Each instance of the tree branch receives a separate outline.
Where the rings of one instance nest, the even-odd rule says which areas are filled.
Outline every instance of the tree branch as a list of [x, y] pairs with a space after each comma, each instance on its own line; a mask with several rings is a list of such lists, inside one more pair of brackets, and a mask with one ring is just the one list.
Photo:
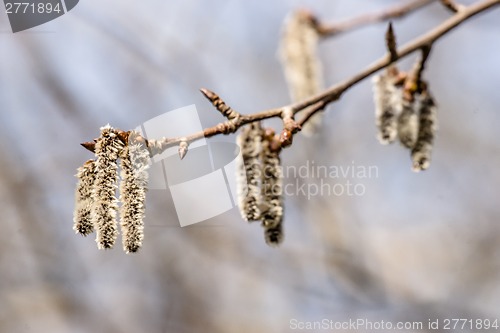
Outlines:
[[[289, 111], [294, 115], [304, 110], [304, 117], [296, 123], [299, 129], [317, 112], [324, 109], [328, 104], [337, 100], [350, 88], [380, 70], [389, 66], [395, 60], [399, 60], [419, 50], [424, 51], [429, 49], [436, 41], [461, 24], [476, 15], [486, 11], [500, 4], [500, 0], [481, 0], [469, 6], [464, 7], [438, 26], [403, 46], [397, 50], [397, 59], [385, 56], [376, 61], [350, 78], [331, 87], [319, 94], [300, 102], [247, 115], [241, 114], [237, 117], [201, 131], [187, 136], [172, 138], [163, 138], [156, 140], [145, 140], [152, 155], [158, 154], [170, 147], [177, 146], [182, 142], [188, 144], [197, 140], [223, 134], [235, 133], [240, 127], [249, 123], [266, 119], [279, 117], [284, 120], [284, 114], [290, 117]], [[433, 1], [431, 0], [421, 0], [407, 5], [406, 10], [399, 9], [399, 17], [410, 11], [409, 6], [414, 9]], [[387, 18], [390, 14], [397, 15], [397, 10], [393, 9], [386, 12], [385, 16], [378, 14], [371, 16], [365, 16], [365, 20], [372, 22], [378, 22], [381, 17]], [[94, 150], [94, 142], [87, 142], [82, 145], [90, 151]], [[352, 23], [351, 28], [357, 25]], [[213, 103], [219, 106], [223, 104]]]
[[[500, 4], [500, 0], [483, 0], [464, 8], [435, 28], [409, 42], [397, 51], [398, 60], [406, 57], [414, 52], [430, 46], [439, 39], [464, 22], [478, 14], [486, 11]], [[340, 98], [343, 93], [356, 84], [367, 78], [378, 71], [390, 65], [392, 60], [384, 56], [350, 78], [329, 88], [322, 93], [290, 106], [296, 113], [309, 106], [321, 101], [323, 101], [327, 104]]]
[[437, 0], [412, 0], [414, 1], [401, 5], [397, 5], [382, 11], [381, 12], [365, 14], [360, 16], [330, 25], [323, 24], [319, 24], [317, 28], [321, 36], [330, 36], [335, 35], [360, 28], [372, 24], [386, 21], [390, 19], [401, 18], [408, 14], [429, 4]]

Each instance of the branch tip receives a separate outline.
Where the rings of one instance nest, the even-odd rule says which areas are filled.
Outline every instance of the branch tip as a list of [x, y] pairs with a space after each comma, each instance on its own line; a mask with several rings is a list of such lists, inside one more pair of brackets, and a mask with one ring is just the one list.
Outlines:
[[212, 102], [215, 98], [217, 95], [213, 92], [205, 88], [201, 88], [200, 91], [206, 98]]
[[398, 59], [397, 44], [396, 38], [393, 27], [392, 22], [389, 22], [388, 27], [385, 38], [386, 40], [386, 46], [390, 56], [390, 59], [391, 63], [396, 61]]
[[79, 144], [83, 147], [93, 153], [95, 152], [95, 142], [82, 142], [84, 143]]
[[184, 139], [179, 143], [179, 147], [178, 151], [180, 159], [183, 160], [186, 155], [188, 151], [188, 142]]
[[200, 90], [201, 92], [212, 104], [221, 114], [229, 120], [235, 120], [239, 118], [240, 114], [233, 109], [224, 102], [216, 93], [205, 88], [201, 88]]

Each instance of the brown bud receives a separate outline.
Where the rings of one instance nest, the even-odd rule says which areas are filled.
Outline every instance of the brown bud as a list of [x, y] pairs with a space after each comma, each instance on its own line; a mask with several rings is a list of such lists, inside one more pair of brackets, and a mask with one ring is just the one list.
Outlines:
[[82, 145], [80, 146], [82, 146], [86, 149], [93, 153], [94, 153], [95, 149], [95, 142], [84, 142], [80, 144]]
[[188, 151], [188, 145], [187, 141], [181, 141], [179, 145], [179, 149], [178, 150], [179, 156], [181, 160], [185, 157]]
[[386, 45], [389, 52], [391, 62], [393, 62], [397, 60], [398, 59], [397, 46], [396, 38], [392, 24], [392, 22], [390, 22], [386, 33]]
[[293, 141], [293, 135], [291, 131], [287, 129], [283, 129], [279, 138], [280, 143], [282, 148], [283, 148], [287, 147], [291, 145]]
[[118, 138], [121, 140], [124, 145], [127, 145], [128, 143], [130, 132], [131, 131], [126, 131], [118, 130], [116, 133]]

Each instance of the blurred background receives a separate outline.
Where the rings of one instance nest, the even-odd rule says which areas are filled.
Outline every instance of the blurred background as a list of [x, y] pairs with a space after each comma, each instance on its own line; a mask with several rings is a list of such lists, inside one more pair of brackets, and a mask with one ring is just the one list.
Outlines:
[[[500, 318], [500, 140], [499, 86], [500, 28], [498, 8], [468, 22], [435, 44], [425, 75], [438, 102], [440, 128], [430, 169], [420, 174], [412, 173], [409, 153], [397, 145], [382, 146], [376, 141], [371, 82], [366, 79], [328, 108], [322, 132], [312, 138], [297, 137], [293, 146], [283, 152], [283, 166], [321, 165], [330, 167], [373, 166], [377, 171], [372, 177], [323, 179], [330, 184], [362, 184], [364, 195], [290, 195], [286, 197], [285, 242], [277, 250], [266, 246], [260, 226], [243, 222], [236, 208], [201, 224], [180, 228], [169, 191], [151, 190], [148, 195], [144, 248], [137, 254], [125, 255], [119, 243], [112, 251], [98, 251], [93, 235], [83, 239], [72, 230], [76, 168], [92, 156], [78, 144], [98, 136], [100, 126], [107, 124], [126, 130], [173, 109], [196, 103], [204, 127], [212, 126], [222, 119], [197, 90], [203, 86], [216, 92], [242, 114], [288, 104], [289, 96], [277, 54], [281, 25], [289, 11], [307, 7], [328, 23], [404, 2], [384, 0], [368, 1], [172, 1], [84, 0], [70, 12], [50, 23], [13, 35], [4, 12], [0, 14], [0, 332], [287, 332], [293, 330], [292, 321], [354, 320], [423, 322], [456, 318]], [[346, 78], [384, 54], [385, 24], [377, 24], [322, 41], [320, 49], [328, 86]], [[430, 29], [451, 15], [437, 3], [394, 23], [401, 44]], [[288, 176], [289, 192], [301, 184], [320, 183], [318, 179]], [[416, 58], [411, 57], [400, 64], [406, 70]], [[215, 140], [234, 141], [234, 135]]]

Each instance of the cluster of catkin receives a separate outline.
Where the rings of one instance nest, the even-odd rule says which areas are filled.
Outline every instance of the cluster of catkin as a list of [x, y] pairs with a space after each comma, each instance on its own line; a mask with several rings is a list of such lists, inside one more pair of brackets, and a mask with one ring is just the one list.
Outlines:
[[413, 171], [417, 172], [427, 169], [430, 165], [432, 149], [437, 129], [437, 109], [434, 99], [429, 91], [426, 83], [416, 81], [414, 76], [401, 73], [392, 65], [383, 73], [374, 77], [373, 84], [378, 141], [383, 144], [389, 144], [398, 139], [403, 146], [410, 150], [411, 154]]
[[243, 127], [237, 138], [237, 142], [241, 150], [242, 157], [239, 161], [237, 169], [238, 203], [242, 218], [247, 221], [262, 221], [266, 243], [271, 246], [278, 246], [283, 240], [283, 232], [282, 228], [283, 216], [283, 188], [282, 183], [283, 179], [280, 156], [281, 146], [277, 143], [278, 138], [272, 130], [264, 130], [259, 121]]
[[[113, 247], [118, 235], [117, 214], [119, 210], [123, 249], [126, 253], [137, 252], [141, 246], [144, 237], [143, 228], [144, 230], [145, 200], [148, 180], [149, 152], [145, 144], [135, 140], [140, 135], [135, 132], [119, 132], [108, 125], [101, 128], [101, 135], [97, 140], [95, 146], [95, 159], [87, 161], [84, 165], [79, 168], [76, 175], [78, 182], [75, 196], [74, 229], [77, 233], [86, 236], [96, 231], [96, 241], [99, 249], [108, 249]], [[119, 201], [116, 195], [117, 187], [119, 191]], [[119, 177], [121, 182], [118, 187]], [[118, 172], [120, 168], [120, 178]]]
[[[279, 54], [287, 83], [292, 100], [295, 102], [301, 101], [318, 93], [323, 89], [322, 65], [318, 53], [318, 45], [320, 37], [318, 30], [318, 25], [314, 16], [309, 12], [305, 10], [300, 10], [290, 14], [285, 21], [281, 38]], [[302, 133], [309, 136], [315, 133], [321, 122], [322, 113], [318, 112], [302, 127]]]

